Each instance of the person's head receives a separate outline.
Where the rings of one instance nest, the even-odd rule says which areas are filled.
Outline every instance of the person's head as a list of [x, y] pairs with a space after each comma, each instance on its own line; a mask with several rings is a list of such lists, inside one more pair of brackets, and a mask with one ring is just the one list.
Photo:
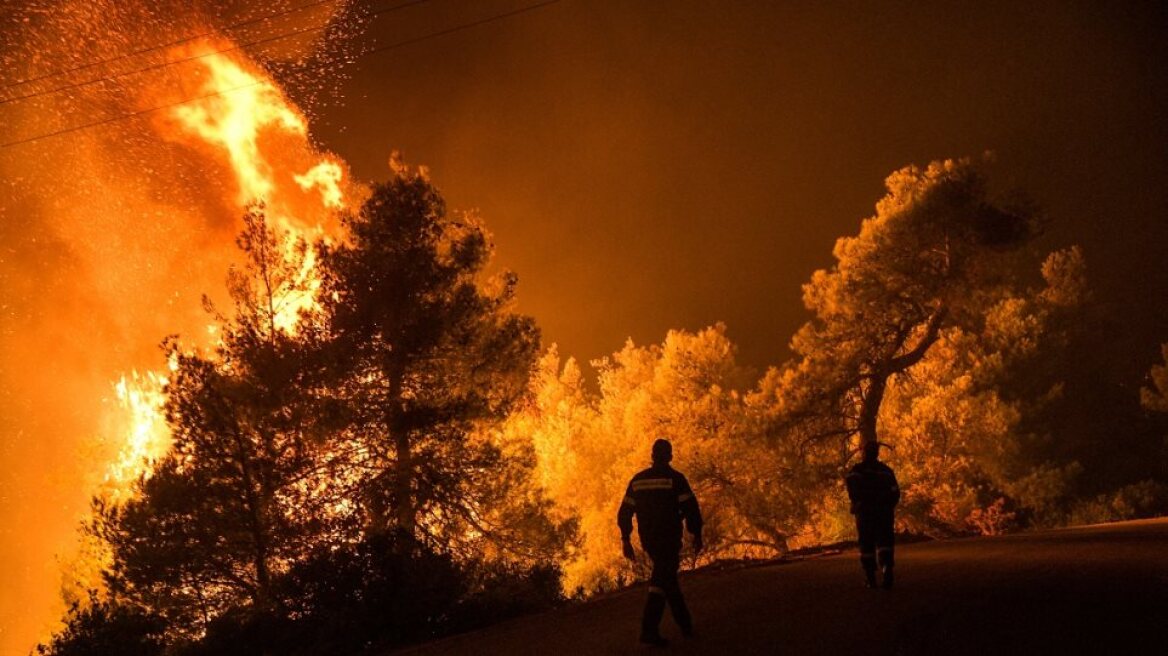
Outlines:
[[668, 464], [672, 459], [672, 444], [667, 440], [662, 438], [656, 440], [652, 447], [652, 460], [654, 464]]
[[878, 461], [880, 445], [878, 442], [867, 442], [863, 444], [862, 451], [864, 461]]

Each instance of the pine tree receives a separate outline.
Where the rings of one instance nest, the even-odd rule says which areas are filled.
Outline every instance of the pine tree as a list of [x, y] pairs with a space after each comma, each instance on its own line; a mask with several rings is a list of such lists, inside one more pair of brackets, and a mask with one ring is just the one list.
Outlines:
[[377, 186], [358, 212], [344, 219], [349, 239], [322, 249], [322, 340], [319, 354], [329, 390], [343, 411], [337, 428], [363, 455], [356, 484], [367, 531], [373, 534], [396, 530], [438, 549], [459, 549], [470, 543], [509, 534], [496, 507], [509, 493], [499, 485], [517, 479], [506, 475], [514, 463], [484, 428], [500, 422], [525, 391], [528, 374], [532, 367], [540, 338], [533, 319], [513, 312], [517, 278], [508, 271], [483, 279], [493, 250], [485, 227], [473, 214], [449, 214], [440, 195], [424, 173], [399, 170], [393, 179]]
[[163, 615], [175, 635], [198, 635], [210, 621], [230, 607], [244, 602], [262, 610], [282, 603], [273, 593], [273, 579], [307, 551], [322, 529], [321, 487], [314, 484], [313, 454], [305, 432], [302, 371], [304, 347], [300, 337], [278, 326], [284, 303], [301, 292], [304, 244], [285, 250], [281, 238], [267, 225], [260, 207], [248, 212], [239, 245], [246, 256], [246, 266], [229, 274], [229, 288], [235, 307], [230, 320], [219, 315], [222, 325], [220, 344], [210, 353], [184, 352], [175, 339], [165, 342], [175, 368], [166, 389], [165, 416], [174, 440], [171, 450], [137, 485], [137, 495], [123, 504], [99, 504], [94, 529], [112, 548], [113, 565], [107, 577], [114, 599], [124, 599]]
[[1033, 213], [1024, 207], [1013, 207], [990, 198], [983, 176], [971, 161], [932, 162], [927, 168], [906, 167], [886, 179], [888, 194], [877, 204], [876, 215], [863, 221], [858, 236], [841, 238], [834, 247], [836, 263], [830, 270], [818, 270], [804, 287], [804, 302], [815, 316], [797, 332], [791, 344], [799, 359], [791, 371], [780, 374], [790, 378], [782, 387], [788, 420], [801, 425], [808, 439], [845, 438], [858, 434], [862, 442], [876, 442], [879, 413], [891, 378], [907, 372], [924, 358], [945, 327], [976, 324], [1014, 269], [1007, 265], [1036, 232]]

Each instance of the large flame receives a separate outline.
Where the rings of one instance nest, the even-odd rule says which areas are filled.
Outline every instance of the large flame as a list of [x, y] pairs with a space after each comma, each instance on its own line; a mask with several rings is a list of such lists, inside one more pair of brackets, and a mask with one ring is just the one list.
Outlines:
[[[229, 202], [240, 212], [252, 203], [263, 203], [290, 258], [297, 245], [328, 234], [333, 211], [345, 207], [346, 170], [336, 157], [317, 152], [307, 140], [307, 119], [287, 98], [270, 77], [235, 53], [224, 53], [222, 45], [207, 41], [170, 51], [174, 61], [195, 60], [199, 68], [192, 76], [198, 85], [197, 100], [180, 103], [155, 125], [164, 139], [209, 148], [232, 172], [237, 188]], [[161, 413], [166, 376], [157, 372], [133, 373], [116, 383], [120, 411], [128, 414], [130, 427], [117, 460], [109, 465], [104, 486], [111, 499], [122, 500], [132, 494], [132, 484], [149, 471], [150, 464], [170, 447], [170, 436]], [[301, 312], [313, 306], [320, 282], [315, 269], [316, 257], [310, 245], [297, 277], [286, 292], [273, 320], [278, 329], [292, 331]], [[175, 103], [163, 92], [149, 99], [153, 102]]]
[[143, 375], [134, 370], [129, 376], [122, 376], [115, 385], [118, 407], [127, 417], [127, 426], [123, 443], [114, 462], [108, 466], [102, 491], [114, 502], [123, 501], [128, 495], [132, 485], [139, 477], [149, 474], [149, 465], [166, 453], [170, 443], [169, 436], [162, 413], [163, 391], [168, 379], [154, 372], [147, 372]]
[[[164, 0], [20, 0], [11, 7], [15, 28], [0, 33], [0, 57], [9, 80], [40, 79], [13, 92], [16, 96], [68, 85], [68, 90], [0, 106], [0, 141], [14, 141], [97, 122], [94, 126], [0, 152], [0, 292], [0, 443], [4, 451], [0, 469], [0, 522], [9, 528], [0, 544], [0, 578], [10, 594], [0, 595], [0, 653], [27, 653], [29, 643], [56, 627], [63, 610], [54, 580], [64, 564], [64, 588], [82, 598], [108, 557], [100, 545], [75, 534], [93, 495], [121, 504], [172, 443], [161, 410], [169, 370], [156, 345], [166, 334], [179, 333], [183, 349], [212, 347], [219, 337], [202, 307], [202, 294], [223, 306], [225, 272], [240, 257], [234, 243], [248, 205], [262, 201], [269, 224], [280, 232], [287, 250], [337, 235], [336, 211], [360, 202], [364, 190], [351, 182], [345, 162], [313, 146], [308, 118], [263, 67], [226, 35], [190, 41], [170, 50], [142, 49], [207, 33], [225, 34], [224, 25], [273, 13], [285, 0], [265, 6], [226, 2], [198, 6]], [[331, 23], [333, 35], [358, 26], [339, 14], [345, 1], [289, 13], [276, 22], [254, 24], [238, 37], [250, 41]], [[292, 331], [300, 310], [312, 305], [317, 285], [314, 252], [308, 251], [293, 293], [277, 310], [276, 328]], [[292, 63], [317, 46], [316, 37], [280, 43], [281, 69], [300, 76]], [[85, 82], [102, 76], [116, 76], [95, 85]]]
[[[154, 124], [161, 137], [210, 154], [233, 176], [236, 189], [222, 200], [240, 215], [252, 204], [262, 203], [288, 260], [302, 262], [297, 275], [283, 291], [273, 321], [277, 330], [294, 331], [300, 312], [313, 306], [320, 285], [312, 243], [319, 238], [329, 238], [336, 225], [332, 215], [345, 206], [347, 185], [358, 195], [361, 188], [348, 184], [345, 168], [337, 158], [317, 151], [308, 141], [306, 118], [285, 96], [272, 79], [240, 56], [223, 53], [209, 42], [171, 52], [174, 59], [188, 60], [196, 53], [200, 69], [192, 76], [199, 85], [199, 100], [176, 104], [163, 91], [148, 100], [176, 105], [169, 114]], [[109, 408], [116, 416], [106, 422], [122, 432], [113, 439], [119, 445], [96, 494], [108, 503], [121, 504], [135, 495], [137, 482], [150, 475], [153, 464], [168, 452], [173, 441], [163, 413], [167, 373], [158, 371], [132, 372], [114, 382], [117, 403]], [[109, 564], [111, 555], [104, 545], [83, 539], [81, 551], [67, 565], [66, 594], [80, 599], [83, 589], [101, 585], [100, 571]], [[202, 339], [215, 339], [217, 327], [209, 324]], [[198, 334], [187, 337], [188, 347], [199, 348]], [[168, 367], [174, 371], [178, 365], [173, 353]]]
[[[346, 173], [338, 159], [315, 152], [307, 142], [308, 123], [303, 113], [293, 106], [273, 80], [257, 67], [219, 45], [208, 41], [171, 51], [174, 61], [194, 60], [198, 67], [193, 76], [198, 85], [197, 99], [174, 107], [168, 116], [174, 123], [158, 126], [165, 138], [180, 140], [189, 135], [220, 151], [229, 163], [238, 187], [235, 201], [240, 206], [259, 201], [266, 202], [286, 228], [318, 227], [329, 211], [344, 206], [343, 185]], [[314, 189], [318, 191], [319, 198], [311, 198]]]

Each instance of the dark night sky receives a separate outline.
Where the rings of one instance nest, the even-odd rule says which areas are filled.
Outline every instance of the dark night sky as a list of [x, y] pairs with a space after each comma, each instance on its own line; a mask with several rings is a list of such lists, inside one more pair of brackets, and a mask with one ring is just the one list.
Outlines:
[[[883, 178], [898, 166], [994, 151], [996, 181], [1026, 190], [1052, 217], [1048, 246], [1083, 245], [1099, 299], [1124, 316], [1144, 370], [1154, 361], [1158, 341], [1168, 341], [1168, 316], [1160, 308], [1168, 288], [1168, 144], [1164, 5], [1126, 6], [1119, 3], [805, 3], [609, 2], [564, 1], [537, 11], [358, 61], [340, 103], [326, 110], [315, 134], [366, 179], [383, 179], [389, 150], [400, 149], [409, 162], [426, 164], [454, 207], [479, 207], [496, 236], [500, 263], [521, 274], [521, 308], [537, 317], [548, 341], [585, 360], [612, 352], [629, 336], [639, 343], [659, 341], [669, 327], [695, 328], [725, 320], [746, 364], [761, 366], [787, 358], [786, 341], [805, 318], [799, 288], [814, 269], [828, 265], [835, 238], [853, 233], [881, 195]], [[367, 36], [386, 44], [522, 5], [501, 1], [429, 3], [375, 20]]]

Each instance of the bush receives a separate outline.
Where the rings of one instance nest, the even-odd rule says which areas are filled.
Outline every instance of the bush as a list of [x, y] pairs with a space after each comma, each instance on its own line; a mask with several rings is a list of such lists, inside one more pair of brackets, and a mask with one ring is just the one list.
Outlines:
[[161, 618], [139, 609], [109, 601], [99, 601], [96, 594], [91, 591], [88, 606], [82, 607], [75, 603], [69, 612], [64, 629], [53, 637], [48, 645], [37, 645], [36, 653], [42, 656], [159, 656], [164, 650], [163, 633], [166, 625]]
[[295, 656], [314, 654], [355, 654], [434, 638], [479, 627], [517, 615], [549, 607], [562, 601], [558, 570], [544, 566], [529, 567], [457, 561], [448, 555], [433, 552], [405, 537], [383, 537], [366, 540], [353, 549], [325, 551], [289, 571], [276, 585], [281, 601], [268, 609], [238, 608], [213, 621], [203, 641], [183, 651], [186, 656], [240, 656], [256, 654]]
[[1155, 480], [1147, 480], [1125, 486], [1110, 494], [1101, 495], [1095, 499], [1078, 504], [1071, 512], [1070, 523], [1074, 525], [1083, 524], [1091, 524], [1159, 516], [1168, 514], [1168, 485]]

